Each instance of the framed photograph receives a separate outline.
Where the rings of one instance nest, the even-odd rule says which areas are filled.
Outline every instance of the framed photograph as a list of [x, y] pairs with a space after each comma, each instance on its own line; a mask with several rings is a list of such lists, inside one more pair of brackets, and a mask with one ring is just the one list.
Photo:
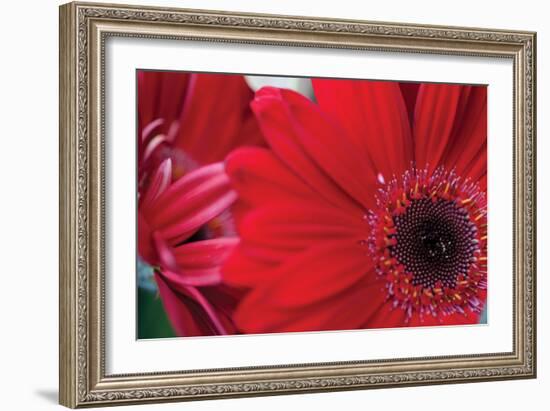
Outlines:
[[60, 404], [76, 407], [481, 381], [536, 377], [535, 229], [536, 35], [531, 32], [324, 19], [70, 2], [60, 7]]

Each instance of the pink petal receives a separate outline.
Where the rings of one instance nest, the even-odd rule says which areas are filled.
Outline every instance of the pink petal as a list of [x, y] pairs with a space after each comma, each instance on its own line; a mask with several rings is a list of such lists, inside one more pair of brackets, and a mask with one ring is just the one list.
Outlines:
[[223, 263], [227, 257], [239, 243], [239, 238], [217, 238], [215, 239], [192, 242], [174, 248], [174, 252], [178, 266], [182, 267], [185, 272], [185, 268], [207, 268], [216, 267]]
[[216, 193], [215, 197], [205, 192], [200, 199], [193, 203], [193, 207], [184, 209], [185, 213], [178, 215], [178, 219], [165, 226], [165, 228], [159, 229], [163, 237], [170, 239], [172, 243], [178, 243], [192, 235], [195, 231], [230, 207], [232, 203], [236, 200], [237, 194], [233, 191], [227, 191], [224, 193]]
[[157, 197], [169, 186], [171, 179], [172, 172], [171, 161], [169, 158], [160, 164], [149, 184], [143, 196], [140, 200], [140, 204], [139, 206], [143, 212], [153, 205], [152, 204]]
[[191, 190], [211, 178], [225, 173], [223, 163], [220, 162], [198, 168], [172, 183], [171, 185], [158, 200], [158, 207], [166, 207], [176, 199], [183, 193], [189, 192]]
[[167, 243], [159, 232], [153, 232], [152, 236], [153, 240], [159, 260], [159, 264], [163, 267], [173, 270], [177, 270], [177, 264], [176, 259], [174, 255], [173, 250]]

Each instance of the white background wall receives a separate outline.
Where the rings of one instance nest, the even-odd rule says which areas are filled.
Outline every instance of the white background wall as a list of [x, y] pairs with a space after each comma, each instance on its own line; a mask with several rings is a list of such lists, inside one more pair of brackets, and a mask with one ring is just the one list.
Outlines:
[[[32, 410], [57, 409], [57, 360], [58, 210], [57, 97], [58, 77], [58, 0], [13, 1], [2, 3], [0, 86], [0, 408], [7, 410]], [[425, 410], [441, 408], [447, 411], [470, 409], [546, 409], [550, 386], [550, 350], [549, 343], [550, 295], [549, 262], [545, 229], [550, 229], [547, 205], [550, 200], [550, 191], [544, 183], [550, 175], [550, 164], [545, 157], [550, 148], [546, 138], [550, 132], [547, 113], [550, 109], [550, 87], [546, 73], [550, 72], [550, 64], [548, 12], [543, 1], [498, 1], [462, 0], [455, 2], [405, 0], [363, 2], [355, 0], [322, 1], [232, 0], [143, 1], [127, 0], [132, 3], [183, 7], [403, 22], [534, 30], [538, 32], [538, 103], [539, 211], [538, 220], [539, 242], [538, 280], [539, 298], [539, 376], [537, 380], [500, 382], [257, 398], [129, 407], [124, 409], [234, 410], [277, 409], [389, 409]]]

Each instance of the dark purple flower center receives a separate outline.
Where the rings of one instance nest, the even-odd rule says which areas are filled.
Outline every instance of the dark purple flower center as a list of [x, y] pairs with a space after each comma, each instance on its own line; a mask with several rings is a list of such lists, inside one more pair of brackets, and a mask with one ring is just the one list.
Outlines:
[[439, 280], [444, 286], [454, 288], [459, 275], [466, 275], [474, 256], [474, 252], [479, 249], [476, 226], [470, 221], [467, 211], [452, 200], [423, 198], [412, 200], [405, 212], [393, 217], [395, 229], [396, 244], [388, 248], [390, 252], [405, 269], [405, 271], [412, 273], [412, 285], [421, 285], [426, 288], [433, 288]]

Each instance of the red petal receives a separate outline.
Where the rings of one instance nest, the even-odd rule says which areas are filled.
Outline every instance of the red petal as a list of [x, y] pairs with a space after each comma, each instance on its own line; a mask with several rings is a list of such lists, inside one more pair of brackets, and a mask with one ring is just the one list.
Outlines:
[[201, 287], [200, 290], [206, 299], [214, 304], [214, 307], [223, 326], [228, 334], [236, 334], [236, 327], [233, 321], [233, 315], [235, 308], [243, 296], [243, 291], [238, 289], [221, 284], [216, 286]]
[[205, 326], [204, 321], [200, 321], [197, 311], [192, 309], [193, 306], [189, 298], [174, 291], [162, 276], [156, 273], [155, 277], [165, 311], [176, 333], [180, 336], [191, 336], [210, 335], [209, 328]]
[[327, 207], [323, 208], [314, 203], [301, 201], [285, 202], [274, 200], [271, 205], [258, 208], [247, 215], [238, 226], [239, 233], [247, 245], [251, 244], [281, 249], [302, 249], [316, 244], [320, 241], [329, 241], [337, 239], [341, 239], [352, 245], [365, 238], [370, 228], [365, 220], [353, 218], [340, 211]]
[[[374, 81], [313, 79], [313, 84], [316, 96], [322, 109], [336, 119], [345, 129], [351, 138], [358, 153], [364, 163], [366, 158], [370, 158], [376, 174], [381, 173], [388, 181], [394, 174], [399, 175], [409, 168], [413, 157], [413, 145], [407, 111], [400, 88], [398, 83]], [[330, 150], [334, 149], [329, 145]]]
[[331, 303], [331, 314], [326, 321], [333, 324], [333, 329], [359, 329], [364, 328], [365, 321], [371, 317], [382, 306], [386, 296], [383, 283], [376, 279], [372, 282], [373, 271], [355, 287], [346, 291], [346, 294], [339, 294]]
[[456, 313], [449, 315], [440, 314], [435, 316], [430, 314], [426, 314], [421, 317], [418, 312], [413, 314], [410, 320], [406, 325], [411, 327], [424, 326], [422, 327], [451, 325], [459, 325], [478, 324], [479, 322], [480, 314], [479, 314], [468, 311], [463, 314], [461, 313]]
[[[459, 171], [461, 175], [465, 178], [470, 178], [473, 182], [477, 182], [482, 190], [486, 192], [487, 186], [486, 187], [487, 164], [487, 146], [485, 143], [479, 150], [477, 154], [473, 158], [471, 162], [465, 166]], [[457, 169], [462, 166], [457, 165]]]
[[224, 322], [221, 318], [219, 313], [209, 300], [209, 299], [205, 297], [201, 291], [194, 287], [187, 287], [186, 290], [192, 297], [200, 306], [204, 310], [215, 329], [216, 334], [221, 335], [226, 335], [229, 333], [225, 327]]
[[279, 264], [259, 258], [248, 252], [247, 247], [240, 245], [229, 256], [222, 267], [222, 276], [224, 283], [238, 287], [250, 288], [261, 282], [268, 281], [272, 276], [276, 274], [274, 270]]
[[162, 119], [163, 123], [156, 134], [167, 134], [170, 127], [173, 121], [177, 120], [183, 107], [185, 96], [187, 94], [190, 77], [189, 73], [177, 72], [168, 72], [139, 70], [137, 74], [138, 114], [139, 129], [144, 130], [153, 120]]
[[414, 112], [420, 83], [399, 83], [399, 87], [400, 87], [407, 110], [410, 125], [412, 125], [414, 121]]
[[480, 176], [470, 175], [469, 172], [472, 164], [478, 161], [478, 157], [482, 162], [483, 174], [486, 173], [487, 154], [486, 150], [487, 138], [487, 86], [472, 86], [463, 110], [457, 114], [451, 138], [449, 142], [445, 155], [442, 161], [449, 168], [455, 168], [460, 176], [476, 179]]
[[467, 309], [464, 314], [460, 313], [456, 313], [449, 315], [441, 316], [441, 325], [464, 325], [479, 324], [480, 316], [481, 318], [481, 313], [476, 313], [471, 311]]
[[[364, 327], [369, 329], [380, 328], [393, 328], [406, 326], [406, 311], [399, 307], [394, 308], [391, 301], [387, 301], [380, 306], [380, 309], [373, 313], [369, 319], [365, 322]], [[376, 295], [386, 295], [386, 291], [382, 292], [376, 289]]]
[[466, 86], [443, 84], [430, 84], [422, 83], [419, 89], [415, 111], [414, 133], [416, 166], [421, 169], [428, 165], [432, 171], [440, 165], [445, 151], [452, 136], [453, 127], [458, 112], [463, 111], [471, 86]]
[[369, 279], [365, 278], [349, 288], [326, 299], [306, 305], [287, 307], [279, 307], [275, 305], [261, 304], [263, 294], [250, 294], [246, 296], [239, 306], [235, 314], [235, 318], [240, 329], [247, 333], [296, 332], [307, 331], [347, 330], [363, 328], [363, 325], [373, 312], [378, 310], [383, 299], [377, 300], [371, 300], [364, 298], [370, 293], [369, 288], [375, 287], [379, 288], [380, 284], [368, 284]]
[[336, 206], [350, 208], [349, 203], [353, 198], [359, 206], [368, 207], [375, 204], [369, 189], [374, 187], [376, 180], [372, 170], [359, 155], [353, 145], [345, 135], [344, 131], [322, 114], [318, 107], [305, 97], [293, 91], [266, 87], [258, 91], [252, 105], [266, 139], [278, 157], [293, 171], [321, 196]]
[[287, 308], [295, 306], [307, 305], [335, 295], [353, 285], [363, 278], [370, 269], [370, 262], [366, 255], [366, 251], [363, 246], [349, 244], [343, 240], [322, 243], [297, 255], [280, 266], [276, 275], [270, 283], [262, 287], [260, 293], [261, 303], [271, 305], [275, 307]]
[[138, 210], [138, 222], [137, 226], [138, 246], [138, 252], [139, 256], [149, 264], [153, 266], [158, 264], [158, 257], [156, 251], [155, 246], [152, 239], [152, 234], [149, 226], [146, 220], [140, 210]]
[[230, 177], [232, 184], [239, 194], [239, 199], [253, 206], [269, 203], [275, 198], [290, 197], [301, 199], [310, 199], [314, 201], [322, 201], [322, 197], [318, 195], [283, 164], [270, 150], [262, 148], [243, 147], [232, 152], [226, 159], [226, 172]]
[[410, 319], [406, 325], [410, 327], [427, 326], [438, 326], [443, 324], [439, 316], [434, 316], [430, 313], [422, 314], [422, 318], [418, 312], [413, 312]]
[[171, 270], [176, 270], [177, 268], [176, 260], [173, 252], [173, 248], [170, 247], [159, 232], [156, 231], [152, 233], [152, 237], [156, 252], [158, 256], [159, 260], [159, 265], [164, 268]]
[[[193, 308], [193, 319], [205, 324], [201, 328], [208, 328], [206, 332], [203, 331], [204, 335], [224, 335], [229, 334], [221, 317], [222, 313], [218, 311], [211, 301], [208, 300], [198, 288], [181, 283], [181, 275], [167, 271], [156, 273], [157, 283], [160, 283], [159, 278], [168, 286], [172, 293], [167, 293], [167, 302], [177, 306], [169, 312], [167, 307], [166, 309], [170, 318], [174, 318], [174, 324], [181, 320], [175, 308], [181, 308], [181, 304], [174, 304], [174, 296], [182, 303], [188, 298], [189, 300], [187, 304], [187, 308]], [[183, 319], [188, 322], [185, 311]]]
[[487, 192], [487, 177], [488, 176], [484, 175], [482, 177], [481, 176], [477, 182], [478, 183], [480, 188], [485, 192]]
[[219, 161], [232, 149], [241, 145], [250, 144], [259, 144], [263, 139], [249, 105], [253, 97], [253, 92], [248, 86], [243, 76], [239, 75], [209, 74], [192, 74], [191, 86], [185, 102], [185, 107], [180, 119], [181, 128], [175, 142], [175, 146], [181, 149], [200, 164], [207, 164], [215, 161]]

